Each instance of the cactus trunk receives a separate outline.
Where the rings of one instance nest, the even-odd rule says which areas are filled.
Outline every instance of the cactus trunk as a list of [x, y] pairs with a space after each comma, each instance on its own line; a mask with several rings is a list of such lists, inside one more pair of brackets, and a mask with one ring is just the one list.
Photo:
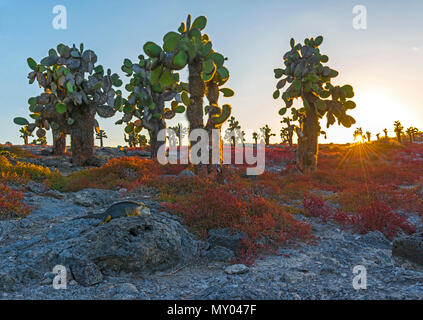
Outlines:
[[[150, 158], [153, 159], [157, 159], [158, 151], [160, 147], [166, 143], [166, 139], [163, 141], [158, 141], [158, 135], [160, 131], [166, 129], [166, 124], [163, 118], [153, 118], [149, 121], [143, 121], [144, 127], [148, 130], [150, 138], [150, 153], [151, 151]], [[156, 109], [158, 113], [163, 114], [164, 109], [165, 105], [165, 102], [160, 95], [153, 95], [153, 100], [156, 105]]]
[[190, 123], [190, 132], [195, 129], [203, 128], [203, 100], [205, 89], [204, 80], [203, 82], [201, 74], [202, 72], [202, 63], [200, 59], [197, 59], [196, 61], [189, 65], [189, 84], [190, 100], [190, 104], [187, 110], [187, 116]]
[[149, 131], [150, 139], [150, 144], [151, 156], [150, 154], [151, 159], [156, 159], [158, 154], [158, 151], [161, 146], [167, 142], [163, 141], [158, 141], [157, 136], [158, 138], [158, 134], [161, 130], [166, 129], [166, 125], [165, 122], [160, 119], [157, 119], [157, 121], [154, 121], [151, 129], [147, 130]]
[[28, 145], [28, 136], [25, 135], [23, 138], [24, 140], [24, 145]]
[[223, 141], [220, 134], [219, 141], [219, 164], [213, 164], [213, 154], [212, 141], [213, 143], [212, 134], [213, 130], [221, 130], [222, 124], [217, 124], [212, 121], [212, 118], [220, 114], [218, 106], [219, 92], [219, 87], [215, 81], [209, 81], [207, 84], [207, 91], [206, 95], [210, 105], [209, 110], [209, 115], [207, 123], [206, 128], [208, 132], [209, 142], [209, 156], [208, 173], [216, 172], [218, 175], [222, 172], [221, 165], [223, 158]]
[[71, 139], [72, 159], [73, 163], [79, 166], [85, 165], [89, 164], [89, 160], [93, 159], [94, 153], [94, 136], [93, 131], [95, 124], [95, 113], [92, 107], [88, 106], [80, 106], [73, 109], [72, 112], [72, 117], [75, 121], [71, 127]]
[[307, 115], [304, 119], [301, 124], [301, 131], [298, 137], [298, 145], [296, 153], [296, 165], [299, 170], [304, 174], [308, 174], [316, 170], [317, 166], [318, 146], [318, 138], [320, 131], [320, 127], [318, 117], [316, 112], [314, 108], [310, 108], [310, 110]]
[[53, 134], [53, 155], [63, 155], [65, 152], [66, 154], [66, 134], [56, 129], [54, 129], [52, 130]]
[[[202, 60], [197, 57], [189, 66], [189, 81], [190, 103], [189, 107], [187, 109], [187, 117], [190, 124], [190, 134], [194, 129], [204, 128], [203, 117], [203, 99], [205, 91], [205, 86], [204, 82], [202, 78]], [[199, 169], [196, 165], [193, 170], [198, 173]], [[191, 147], [197, 143], [198, 142], [191, 142]]]

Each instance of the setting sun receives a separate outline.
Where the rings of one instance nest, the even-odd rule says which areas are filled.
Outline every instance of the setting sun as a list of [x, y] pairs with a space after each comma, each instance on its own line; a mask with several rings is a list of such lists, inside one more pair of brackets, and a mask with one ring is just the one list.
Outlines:
[[357, 92], [355, 98], [357, 105], [357, 109], [352, 112], [357, 121], [357, 124], [364, 127], [365, 130], [369, 130], [375, 133], [380, 132], [387, 127], [390, 131], [393, 121], [400, 119], [405, 124], [413, 125], [413, 118], [408, 109], [403, 103], [388, 92], [381, 90], [373, 90], [369, 91]]
[[[347, 129], [341, 126], [335, 125], [327, 130], [328, 136], [328, 140], [321, 139], [321, 143], [331, 142], [336, 143], [359, 142], [366, 139], [365, 135], [366, 131], [370, 131], [373, 139], [376, 139], [376, 134], [384, 135], [383, 130], [387, 128], [389, 136], [394, 136], [393, 125], [394, 121], [399, 120], [406, 127], [413, 126], [417, 126], [418, 116], [413, 113], [408, 106], [393, 94], [382, 88], [376, 88], [373, 90], [364, 90], [357, 87], [354, 99], [357, 107], [349, 113], [355, 118], [356, 122], [351, 128]], [[361, 126], [363, 130], [363, 137], [354, 139], [354, 130]], [[322, 128], [325, 129], [326, 125], [326, 121], [322, 121]]]

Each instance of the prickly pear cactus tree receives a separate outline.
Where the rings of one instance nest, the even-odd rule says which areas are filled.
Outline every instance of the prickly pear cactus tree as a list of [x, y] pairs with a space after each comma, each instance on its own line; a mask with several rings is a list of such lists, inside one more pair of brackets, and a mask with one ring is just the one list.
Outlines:
[[371, 140], [371, 132], [370, 131], [366, 131], [366, 137], [368, 142], [372, 141]]
[[241, 127], [239, 123], [240, 122], [236, 120], [235, 117], [231, 116], [228, 123], [228, 127], [226, 130], [225, 139], [229, 141], [232, 147], [233, 146], [234, 147], [237, 141], [237, 140], [241, 141], [239, 136], [241, 132]]
[[96, 132], [96, 139], [99, 140], [100, 140], [100, 147], [103, 147], [104, 145], [103, 140], [108, 138], [106, 133], [105, 130], [98, 130], [98, 132]]
[[175, 133], [180, 149], [182, 146], [182, 140], [188, 133], [188, 129], [184, 127], [181, 123], [178, 123], [176, 126], [170, 127]]
[[45, 136], [41, 137], [37, 137], [39, 138], [33, 140], [32, 143], [32, 144], [37, 145], [47, 145], [47, 140]]
[[[168, 58], [163, 49], [151, 41], [144, 44], [144, 50], [148, 57], [142, 55], [138, 56], [138, 63], [125, 58], [122, 69], [131, 80], [125, 87], [130, 94], [126, 100], [119, 96], [115, 102], [115, 107], [124, 113], [123, 118], [116, 123], [126, 123], [125, 131], [129, 134], [136, 128], [140, 131], [144, 128], [148, 130], [150, 136], [151, 158], [156, 158], [159, 147], [166, 142], [157, 141], [158, 134], [162, 129], [166, 129], [166, 120], [171, 119], [178, 113], [185, 113], [185, 107], [179, 103], [180, 99], [174, 100], [178, 92], [182, 91], [179, 81], [179, 74], [174, 71], [181, 69], [186, 62], [180, 60], [180, 56], [175, 59], [177, 65], [171, 66], [166, 62]], [[170, 108], [166, 107], [165, 103], [172, 100]]]
[[132, 148], [137, 147], [138, 142], [137, 138], [139, 138], [133, 133], [129, 134], [128, 133], [128, 138], [125, 133], [124, 135], [124, 139], [126, 143], [127, 142], [129, 147]]
[[26, 126], [21, 127], [19, 131], [21, 133], [20, 138], [22, 138], [24, 141], [24, 145], [28, 145], [28, 138], [33, 136], [32, 132], [28, 130], [28, 125], [24, 125]]
[[[347, 110], [355, 108], [355, 103], [350, 100], [354, 95], [353, 89], [350, 85], [334, 86], [331, 82], [339, 73], [324, 64], [329, 60], [328, 56], [321, 53], [319, 48], [323, 40], [322, 35], [315, 38], [305, 39], [304, 44], [296, 43], [292, 38], [290, 42], [291, 49], [283, 56], [284, 67], [273, 70], [278, 81], [273, 95], [275, 99], [281, 98], [285, 104], [278, 113], [283, 116], [290, 108], [294, 119], [300, 121], [300, 127], [297, 131], [298, 137], [298, 146], [296, 156], [297, 168], [305, 174], [313, 171], [317, 168], [318, 146], [318, 137], [321, 131], [319, 121], [325, 115], [327, 119], [327, 127], [332, 126], [337, 119], [339, 124], [348, 127], [355, 123], [355, 119], [346, 114]], [[297, 109], [293, 107], [294, 99], [301, 99], [303, 107]], [[281, 91], [286, 85], [287, 89], [281, 94]]]
[[19, 125], [26, 125], [28, 132], [32, 133], [36, 129], [36, 134], [38, 138], [45, 138], [46, 130], [52, 129], [53, 145], [52, 153], [55, 155], [63, 155], [66, 151], [66, 136], [69, 132], [68, 126], [63, 116], [55, 112], [54, 109], [47, 106], [45, 108], [35, 105], [38, 97], [31, 97], [28, 101], [29, 104], [30, 116], [35, 121], [31, 123], [27, 120], [25, 118], [19, 117], [14, 118], [14, 122]]
[[293, 119], [289, 117], [284, 117], [282, 121], [281, 119], [281, 123], [285, 125], [281, 130], [281, 135], [282, 143], [288, 143], [290, 147], [291, 146], [293, 145], [293, 136], [294, 130], [296, 127], [292, 122]]
[[128, 132], [127, 131], [128, 135], [127, 137], [125, 133], [124, 136], [124, 141], [127, 142], [129, 147], [137, 147], [139, 140], [139, 134], [141, 130], [139, 127], [136, 127], [134, 126], [131, 132]]
[[258, 133], [257, 132], [253, 132], [252, 137], [254, 141], [254, 144], [257, 145], [258, 141]]
[[354, 140], [361, 139], [359, 140], [363, 141], [364, 137], [363, 129], [361, 127], [357, 127], [359, 128], [356, 128], [353, 134], [353, 135]]
[[418, 128], [414, 127], [410, 127], [405, 131], [406, 133], [409, 137], [410, 144], [411, 143], [413, 143], [415, 139], [415, 138], [419, 131]]
[[[191, 15], [188, 15], [186, 22], [181, 23], [177, 33], [172, 31], [164, 35], [163, 54], [163, 63], [167, 68], [174, 69], [183, 68], [188, 65], [188, 84], [182, 84], [181, 100], [187, 108], [187, 117], [190, 124], [190, 131], [200, 128], [202, 129], [206, 128], [211, 135], [211, 129], [220, 129], [222, 125], [229, 117], [231, 113], [231, 109], [230, 105], [218, 106], [219, 93], [223, 93], [224, 96], [229, 97], [234, 94], [231, 89], [221, 87], [229, 80], [229, 71], [224, 65], [225, 57], [219, 53], [213, 50], [211, 42], [208, 35], [202, 32], [208, 22], [206, 16], [200, 16], [191, 21]], [[206, 94], [209, 104], [205, 109], [208, 115], [208, 119], [205, 126], [203, 120], [204, 112], [203, 101]]]
[[265, 126], [260, 129], [264, 138], [265, 143], [266, 145], [270, 145], [270, 139], [272, 136], [276, 136], [276, 134], [272, 133], [271, 132], [271, 128], [266, 124]]
[[[117, 74], [112, 74], [109, 68], [106, 73], [101, 65], [97, 65], [97, 56], [93, 50], [84, 50], [82, 43], [78, 49], [75, 45], [71, 47], [59, 43], [57, 50], [50, 49], [47, 56], [38, 63], [33, 58], [28, 58], [27, 62], [32, 71], [28, 76], [30, 84], [36, 80], [44, 92], [38, 96], [29, 99], [31, 117], [36, 121], [28, 126], [32, 129], [38, 128], [36, 133], [38, 137], [45, 137], [45, 130], [53, 129], [53, 140], [55, 144], [65, 144], [65, 134], [69, 133], [71, 137], [72, 158], [74, 163], [78, 165], [87, 165], [93, 157], [94, 143], [94, 128], [98, 131], [98, 124], [95, 119], [96, 114], [105, 118], [111, 117], [117, 112], [114, 108], [116, 93], [112, 86], [120, 87], [122, 83]], [[58, 149], [63, 149], [63, 146], [57, 146]], [[18, 118], [15, 122], [19, 122], [22, 118]]]
[[[228, 103], [221, 106], [220, 107], [218, 101], [221, 92], [224, 97], [231, 97], [235, 94], [231, 88], [223, 87], [229, 78], [229, 72], [225, 73], [228, 69], [224, 67], [224, 62], [228, 58], [224, 58], [223, 55], [212, 50], [211, 56], [215, 64], [215, 71], [213, 76], [209, 81], [205, 82], [205, 93], [209, 104], [205, 108], [205, 113], [209, 116], [205, 127], [208, 132], [210, 147], [211, 151], [212, 145], [212, 131], [217, 130], [221, 131], [222, 125], [227, 121], [231, 114], [232, 108]], [[219, 146], [220, 144], [219, 163], [222, 163], [223, 159], [223, 142], [220, 136]], [[209, 173], [213, 170], [213, 166], [209, 164], [208, 169]], [[209, 155], [209, 162], [212, 163], [212, 154], [210, 151]], [[217, 172], [221, 172], [221, 167], [215, 168]], [[222, 72], [216, 72], [220, 68], [224, 68]]]
[[139, 135], [138, 142], [139, 146], [142, 147], [147, 146], [148, 142], [147, 137], [144, 135]]
[[398, 120], [394, 122], [394, 131], [396, 134], [398, 142], [401, 143], [402, 141], [402, 136], [404, 132], [403, 133], [404, 128], [400, 122]]

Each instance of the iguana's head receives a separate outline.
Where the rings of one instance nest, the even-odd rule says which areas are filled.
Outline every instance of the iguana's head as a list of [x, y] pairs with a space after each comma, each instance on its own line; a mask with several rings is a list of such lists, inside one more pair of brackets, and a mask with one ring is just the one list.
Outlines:
[[151, 214], [150, 209], [142, 203], [140, 203], [140, 205], [136, 208], [137, 214], [135, 215], [139, 215], [146, 216]]
[[132, 206], [125, 208], [125, 212], [126, 216], [143, 216], [150, 215], [150, 211], [148, 207], [147, 207], [142, 203], [140, 203], [136, 206]]

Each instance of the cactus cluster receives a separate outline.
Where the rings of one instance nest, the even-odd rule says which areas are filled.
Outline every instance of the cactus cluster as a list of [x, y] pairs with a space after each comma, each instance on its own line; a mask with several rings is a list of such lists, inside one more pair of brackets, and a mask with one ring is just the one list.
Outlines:
[[357, 127], [353, 133], [353, 136], [354, 140], [357, 140], [359, 137], [362, 141], [364, 139], [364, 135], [363, 130], [361, 127]]
[[209, 101], [209, 105], [205, 107], [205, 112], [209, 114], [210, 121], [214, 124], [219, 125], [223, 124], [229, 117], [231, 112], [231, 106], [226, 104], [221, 107], [218, 106], [218, 97], [220, 92], [226, 97], [233, 96], [234, 92], [230, 89], [221, 87], [228, 81], [230, 75], [228, 70], [224, 65], [226, 58], [221, 54], [215, 51], [208, 35], [202, 32], [206, 26], [207, 20], [205, 16], [199, 16], [191, 23], [191, 15], [188, 15], [186, 22], [182, 22], [177, 32], [172, 31], [167, 33], [163, 38], [163, 46], [162, 48], [151, 42], [147, 43], [144, 47], [144, 51], [149, 52], [153, 51], [156, 58], [160, 57], [163, 70], [173, 69], [180, 70], [188, 65], [189, 79], [188, 84], [181, 83], [181, 100], [188, 109], [188, 118], [191, 123], [191, 129], [203, 126], [200, 118], [203, 114], [203, 110], [202, 101], [205, 94]]
[[270, 145], [270, 139], [272, 136], [276, 136], [276, 134], [272, 133], [271, 132], [271, 128], [266, 124], [264, 127], [260, 128], [262, 134], [264, 138], [265, 143], [266, 145]]
[[283, 143], [288, 143], [290, 147], [291, 146], [293, 145], [293, 136], [296, 126], [292, 123], [293, 119], [289, 117], [284, 117], [280, 122], [286, 126], [282, 127], [280, 134], [282, 142]]
[[415, 127], [410, 127], [405, 131], [406, 133], [409, 137], [410, 143], [414, 142], [416, 137], [419, 133], [419, 129]]
[[141, 135], [138, 130], [137, 131], [135, 127], [133, 131], [127, 134], [129, 135], [124, 134], [124, 140], [128, 145], [129, 147], [134, 148], [138, 146], [146, 146], [148, 142], [148, 141], [145, 135]]
[[[182, 86], [181, 99], [187, 107], [186, 113], [190, 127], [190, 131], [197, 129], [206, 129], [209, 134], [209, 140], [211, 144], [212, 130], [216, 129], [220, 130], [222, 125], [229, 117], [231, 113], [231, 106], [227, 104], [219, 106], [218, 100], [221, 92], [226, 98], [235, 95], [232, 89], [222, 87], [228, 80], [230, 76], [228, 69], [224, 65], [226, 58], [221, 54], [215, 51], [208, 35], [201, 32], [205, 29], [207, 22], [206, 17], [200, 16], [191, 21], [191, 15], [188, 15], [186, 22], [182, 22], [177, 32], [171, 31], [165, 35], [163, 47], [165, 54], [172, 58], [167, 59], [170, 63], [170, 67], [180, 67], [185, 64], [188, 68], [188, 83]], [[222, 171], [218, 168], [210, 164], [207, 168], [209, 173], [212, 169], [217, 169], [218, 174]], [[181, 64], [177, 65], [176, 62], [177, 57], [182, 57]], [[205, 125], [203, 118], [204, 114], [207, 114], [208, 118]], [[208, 105], [204, 107], [204, 96], [208, 101]], [[195, 166], [195, 172], [199, 171], [200, 166]], [[220, 158], [222, 161], [222, 148], [220, 148]], [[212, 157], [211, 151], [209, 154], [209, 161]], [[191, 142], [192, 146], [197, 142]], [[219, 145], [223, 146], [221, 140]]]
[[27, 125], [21, 127], [19, 131], [21, 133], [20, 137], [24, 140], [24, 145], [27, 145], [28, 143], [28, 138], [33, 136], [32, 132], [29, 131]]
[[[124, 88], [130, 93], [126, 99], [119, 95], [115, 101], [115, 107], [123, 113], [123, 117], [116, 124], [126, 123], [125, 132], [129, 135], [133, 135], [138, 134], [144, 128], [149, 131], [153, 158], [157, 155], [157, 151], [161, 143], [158, 143], [157, 138], [159, 131], [166, 128], [165, 120], [173, 118], [176, 114], [185, 112], [185, 107], [179, 104], [176, 100], [172, 101], [171, 108], [166, 108], [164, 103], [174, 99], [179, 89], [179, 74], [170, 69], [163, 70], [163, 68], [160, 64], [160, 59], [139, 55], [137, 63], [133, 62], [129, 59], [125, 59], [121, 68], [131, 80]], [[145, 51], [152, 55], [154, 51], [145, 48]]]
[[45, 136], [44, 136], [33, 140], [32, 143], [32, 144], [37, 145], [47, 145], [47, 140]]
[[403, 133], [404, 128], [401, 123], [401, 122], [397, 120], [397, 121], [394, 122], [394, 131], [396, 134], [398, 142], [401, 143], [402, 141], [402, 136], [404, 132]]
[[[47, 56], [38, 63], [32, 58], [27, 59], [28, 65], [32, 70], [28, 76], [30, 85], [36, 80], [43, 91], [39, 96], [28, 99], [30, 116], [35, 122], [29, 123], [26, 119], [19, 117], [14, 119], [14, 122], [20, 125], [27, 125], [30, 131], [37, 129], [36, 133], [39, 138], [46, 136], [46, 130], [52, 129], [54, 144], [59, 137], [63, 138], [67, 134], [71, 134], [73, 160], [76, 164], [83, 165], [93, 156], [93, 129], [99, 130], [95, 115], [106, 118], [111, 117], [115, 114], [115, 95], [121, 95], [120, 90], [116, 91], [112, 88], [121, 86], [122, 82], [116, 73], [112, 74], [109, 68], [106, 73], [101, 65], [97, 65], [97, 56], [93, 50], [85, 50], [82, 43], [78, 49], [75, 45], [70, 47], [60, 43], [56, 49], [50, 49]], [[63, 153], [64, 149], [56, 151]]]
[[188, 129], [184, 127], [181, 123], [178, 123], [178, 124], [172, 127], [169, 128], [172, 129], [176, 136], [176, 138], [178, 141], [179, 147], [183, 146], [182, 145], [182, 140], [188, 133]]
[[[117, 123], [126, 123], [125, 132], [130, 133], [134, 127], [147, 129], [150, 135], [150, 143], [153, 157], [157, 156], [157, 149], [165, 142], [157, 143], [157, 136], [159, 131], [166, 128], [165, 121], [171, 119], [178, 113], [185, 113], [186, 109], [191, 130], [204, 127], [202, 118], [203, 114], [202, 100], [206, 92], [211, 101], [210, 105], [205, 108], [214, 127], [223, 124], [229, 117], [231, 110], [230, 105], [225, 105], [220, 108], [217, 104], [218, 95], [220, 91], [226, 96], [233, 96], [233, 91], [228, 88], [219, 88], [229, 79], [229, 72], [224, 65], [225, 58], [213, 50], [208, 35], [201, 33], [207, 22], [206, 17], [200, 16], [191, 23], [191, 16], [189, 15], [186, 22], [181, 24], [177, 32], [171, 31], [164, 35], [162, 47], [151, 41], [145, 43], [143, 49], [146, 56], [140, 55], [136, 64], [129, 59], [125, 59], [121, 69], [130, 77], [130, 82], [125, 88], [130, 93], [127, 99], [120, 97], [116, 107], [125, 114]], [[188, 83], [181, 82], [177, 71], [184, 69], [187, 65], [190, 74]], [[166, 107], [165, 103], [171, 100], [170, 107]], [[209, 89], [205, 89], [207, 82]]]
[[[304, 44], [296, 43], [294, 39], [290, 40], [290, 50], [284, 54], [283, 59], [284, 68], [274, 69], [275, 78], [279, 79], [276, 85], [276, 89], [273, 94], [274, 99], [282, 98], [284, 105], [278, 112], [282, 117], [290, 108], [294, 121], [300, 121], [300, 127], [296, 129], [298, 137], [298, 147], [296, 156], [297, 166], [300, 171], [307, 173], [315, 170], [317, 166], [318, 142], [318, 137], [321, 131], [319, 121], [326, 114], [327, 128], [338, 120], [338, 124], [349, 127], [355, 123], [354, 118], [346, 114], [348, 110], [353, 109], [357, 106], [351, 99], [354, 95], [352, 85], [334, 86], [331, 81], [338, 75], [337, 71], [325, 65], [329, 60], [328, 56], [321, 53], [319, 48], [323, 41], [323, 37], [319, 36], [315, 38], [305, 38]], [[301, 108], [297, 109], [292, 106], [295, 99], [301, 99], [303, 104]], [[283, 93], [280, 92], [286, 85], [287, 87]]]
[[139, 135], [138, 142], [139, 146], [142, 147], [146, 146], [148, 143], [147, 137], [144, 135]]
[[[226, 58], [214, 50], [208, 35], [202, 32], [208, 23], [206, 17], [200, 16], [193, 20], [189, 14], [186, 21], [179, 28], [164, 35], [162, 47], [151, 41], [146, 42], [143, 47], [144, 54], [139, 55], [137, 61], [133, 62], [129, 59], [124, 59], [122, 69], [130, 79], [125, 88], [129, 93], [127, 97], [123, 97], [122, 91], [113, 89], [123, 84], [118, 75], [96, 64], [98, 58], [94, 51], [84, 49], [83, 45], [70, 47], [60, 43], [56, 49], [50, 49], [47, 56], [38, 63], [32, 58], [28, 58], [27, 62], [32, 71], [28, 75], [30, 85], [36, 81], [43, 90], [41, 94], [28, 100], [32, 123], [21, 117], [14, 118], [14, 123], [27, 127], [30, 133], [35, 130], [38, 137], [45, 137], [47, 130], [52, 129], [54, 153], [58, 154], [66, 152], [66, 135], [70, 134], [73, 162], [78, 165], [88, 164], [93, 156], [94, 139], [93, 131], [101, 135], [95, 115], [106, 118], [114, 116], [117, 111], [123, 112], [123, 116], [116, 124], [125, 124], [125, 132], [129, 135], [140, 132], [144, 128], [149, 131], [152, 157], [156, 157], [158, 149], [164, 142], [157, 142], [158, 133], [166, 127], [166, 120], [171, 119], [178, 113], [186, 113], [190, 124], [190, 130], [198, 128], [219, 129], [232, 113], [230, 105], [219, 106], [218, 101], [220, 92], [226, 97], [234, 96], [233, 89], [222, 87], [229, 80], [229, 71], [224, 65]], [[187, 83], [180, 81], [178, 71], [188, 68], [189, 78]], [[210, 104], [204, 107], [202, 99], [206, 96]], [[207, 124], [203, 123], [203, 113], [208, 114]]]
[[134, 133], [129, 133], [127, 137], [125, 133], [124, 136], [124, 140], [128, 145], [131, 149], [132, 148], [136, 147], [138, 143], [138, 139], [139, 133], [138, 133], [132, 132]]

